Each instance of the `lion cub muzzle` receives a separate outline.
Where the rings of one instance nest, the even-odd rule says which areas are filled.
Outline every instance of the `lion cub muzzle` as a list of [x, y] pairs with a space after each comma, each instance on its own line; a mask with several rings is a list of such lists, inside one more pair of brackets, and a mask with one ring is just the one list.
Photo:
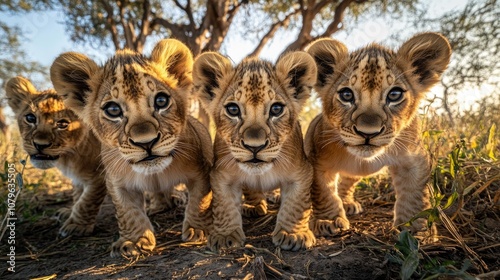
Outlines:
[[150, 121], [145, 123], [136, 124], [131, 127], [129, 133], [129, 137], [128, 141], [129, 141], [131, 145], [139, 147], [146, 151], [148, 155], [148, 157], [155, 156], [152, 151], [153, 147], [159, 142], [161, 135], [157, 128]]
[[244, 130], [242, 139], [241, 144], [244, 148], [252, 153], [253, 158], [246, 162], [255, 163], [263, 162], [263, 160], [258, 158], [258, 153], [263, 150], [269, 145], [269, 141], [267, 137], [266, 131], [262, 127], [253, 125], [255, 126], [251, 126]]
[[42, 169], [46, 169], [54, 167], [56, 162], [59, 158], [59, 155], [50, 155], [48, 149], [53, 146], [54, 139], [54, 135], [48, 131], [40, 131], [34, 133], [32, 143], [37, 152], [32, 154], [30, 154], [30, 158], [33, 165], [38, 168]]
[[382, 118], [376, 114], [362, 113], [356, 119], [355, 123], [352, 128], [355, 133], [365, 139], [364, 145], [371, 145], [370, 140], [381, 134], [385, 129]]

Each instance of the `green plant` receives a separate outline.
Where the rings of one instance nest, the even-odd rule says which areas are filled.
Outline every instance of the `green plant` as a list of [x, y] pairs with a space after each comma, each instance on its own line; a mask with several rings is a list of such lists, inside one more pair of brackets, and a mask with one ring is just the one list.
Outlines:
[[454, 261], [438, 258], [430, 258], [429, 256], [420, 253], [419, 242], [416, 238], [411, 235], [407, 230], [402, 230], [399, 235], [395, 245], [391, 252], [386, 255], [386, 259], [391, 263], [395, 263], [401, 266], [400, 275], [401, 279], [406, 280], [415, 276], [419, 279], [434, 279], [441, 276], [448, 276], [459, 277], [460, 279], [471, 280], [476, 279], [466, 272], [466, 271], [471, 265], [470, 261], [465, 260], [461, 268], [457, 269]]

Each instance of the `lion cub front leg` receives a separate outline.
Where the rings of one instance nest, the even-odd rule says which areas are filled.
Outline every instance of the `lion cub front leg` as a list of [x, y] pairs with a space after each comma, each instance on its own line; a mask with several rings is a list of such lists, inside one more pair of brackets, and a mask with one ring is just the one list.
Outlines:
[[[430, 192], [427, 184], [430, 174], [430, 164], [425, 154], [413, 156], [397, 165], [389, 166], [389, 171], [392, 178], [396, 196], [396, 200], [394, 208], [394, 226], [400, 226], [403, 228], [407, 228], [414, 234], [418, 233], [423, 234], [428, 230], [426, 220], [422, 218], [417, 219], [408, 227], [402, 225], [408, 222], [416, 215], [422, 211], [431, 207], [430, 200]], [[434, 226], [431, 230], [431, 235], [435, 234], [436, 230]]]
[[63, 237], [73, 234], [78, 236], [87, 235], [93, 231], [97, 214], [106, 194], [106, 188], [104, 180], [99, 179], [80, 188], [84, 191], [76, 191], [74, 195], [75, 197], [75, 202], [71, 209], [70, 214], [59, 231], [59, 234]]
[[339, 175], [337, 179], [338, 193], [342, 200], [344, 209], [348, 215], [352, 215], [359, 214], [363, 212], [363, 207], [359, 202], [355, 200], [354, 195], [356, 184], [360, 181], [362, 177], [351, 176]]
[[276, 226], [272, 234], [273, 243], [285, 250], [297, 251], [298, 250], [312, 247], [316, 242], [315, 236], [309, 227], [309, 221], [311, 213], [311, 204], [310, 193], [311, 179], [307, 180], [303, 180], [289, 184], [282, 184], [281, 191], [281, 203], [277, 218]]
[[149, 204], [147, 207], [147, 214], [152, 215], [178, 207], [184, 207], [187, 203], [188, 198], [187, 195], [187, 189], [185, 184], [179, 184], [174, 187], [169, 189], [166, 191], [160, 191], [151, 193], [147, 192], [146, 194], [147, 198], [149, 195]]
[[243, 195], [244, 193], [244, 202], [242, 205], [242, 215], [246, 217], [258, 217], [263, 216], [267, 214], [267, 207], [266, 194], [261, 191], [257, 191], [249, 190], [248, 188], [244, 188]]
[[228, 182], [219, 182], [221, 176], [217, 174], [213, 174], [211, 179], [213, 192], [213, 200], [212, 204], [213, 208], [213, 229], [208, 238], [208, 247], [213, 251], [217, 252], [220, 248], [243, 247], [245, 240], [245, 236], [242, 225], [242, 217], [240, 212], [241, 206], [241, 202], [242, 190], [241, 186], [235, 186]]
[[146, 214], [144, 197], [142, 192], [128, 189], [124, 186], [120, 185], [113, 185], [107, 182], [107, 189], [115, 206], [120, 235], [119, 239], [112, 244], [111, 253], [112, 257], [122, 256], [127, 258], [139, 255], [145, 253], [150, 253], [156, 245], [156, 240], [154, 235], [154, 231], [149, 219]]
[[317, 236], [333, 236], [339, 234], [341, 230], [345, 230], [349, 229], [350, 225], [345, 212], [342, 201], [337, 192], [336, 175], [332, 176], [326, 172], [315, 170], [315, 172], [311, 189], [311, 196], [313, 208], [313, 217], [310, 223], [313, 231]]
[[186, 207], [182, 230], [182, 241], [201, 241], [205, 240], [205, 235], [207, 235], [212, 225], [212, 210], [210, 206], [212, 198], [212, 194], [210, 188], [209, 176], [207, 175], [195, 179], [189, 180], [187, 184], [189, 199]]

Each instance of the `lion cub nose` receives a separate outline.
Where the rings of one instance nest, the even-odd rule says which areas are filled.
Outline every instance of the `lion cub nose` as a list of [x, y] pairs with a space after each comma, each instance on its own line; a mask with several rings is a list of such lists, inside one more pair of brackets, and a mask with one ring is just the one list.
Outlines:
[[268, 143], [265, 130], [260, 127], [254, 126], [246, 129], [243, 134], [242, 145], [244, 147], [248, 150], [255, 154], [267, 147]]
[[260, 151], [264, 149], [268, 145], [268, 141], [266, 141], [263, 145], [257, 146], [251, 146], [244, 143], [246, 142], [242, 142], [242, 144], [247, 150], [251, 151], [254, 155], [258, 153]]
[[160, 140], [160, 135], [157, 130], [155, 126], [149, 122], [145, 122], [147, 123], [142, 123], [134, 125], [130, 128], [129, 133], [129, 141], [132, 145], [137, 146], [147, 151], [151, 151], [152, 147]]
[[51, 133], [42, 132], [38, 132], [34, 134], [33, 141], [33, 146], [40, 152], [44, 151], [43, 150], [52, 146], [53, 137], [49, 134]]
[[367, 140], [375, 137], [383, 132], [384, 128], [382, 120], [380, 116], [373, 114], [361, 114], [356, 120], [356, 124], [353, 127], [354, 132]]
[[45, 149], [53, 145], [51, 144], [53, 143], [43, 143], [43, 144], [41, 143], [33, 142], [34, 147], [40, 152], [41, 152]]

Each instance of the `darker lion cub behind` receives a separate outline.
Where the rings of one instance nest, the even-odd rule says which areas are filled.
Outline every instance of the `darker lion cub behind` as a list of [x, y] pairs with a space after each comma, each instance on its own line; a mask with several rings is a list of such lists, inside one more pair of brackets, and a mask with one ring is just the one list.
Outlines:
[[9, 105], [15, 113], [24, 150], [29, 154], [31, 163], [37, 168], [44, 169], [56, 167], [66, 176], [72, 179], [73, 188], [73, 205], [70, 211], [66, 208], [59, 210], [58, 215], [65, 220], [59, 232], [61, 236], [73, 235], [86, 235], [91, 233], [94, 228], [95, 220], [106, 193], [104, 170], [100, 162], [100, 143], [87, 126], [78, 119], [77, 115], [65, 106], [62, 99], [58, 96], [54, 90], [37, 91], [30, 81], [21, 77], [16, 77], [9, 80], [6, 85], [6, 93]]

